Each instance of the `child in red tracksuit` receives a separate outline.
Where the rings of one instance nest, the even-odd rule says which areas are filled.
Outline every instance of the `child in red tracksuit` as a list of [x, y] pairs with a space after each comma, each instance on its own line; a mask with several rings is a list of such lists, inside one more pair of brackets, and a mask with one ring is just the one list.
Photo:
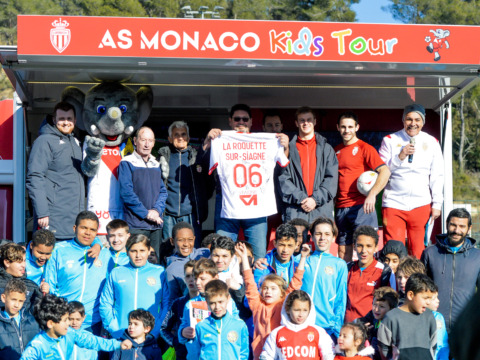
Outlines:
[[301, 360], [305, 359], [328, 360], [334, 360], [334, 348], [332, 339], [323, 328], [315, 325], [316, 314], [315, 309], [308, 294], [301, 290], [294, 290], [287, 298], [283, 306], [281, 326], [276, 328], [268, 337], [264, 345], [263, 350], [260, 356], [260, 360]]
[[336, 353], [335, 360], [371, 360], [375, 353], [374, 349], [370, 346], [365, 347], [365, 343], [367, 339], [367, 328], [361, 323], [346, 323], [341, 329], [338, 339], [338, 344], [335, 349]]

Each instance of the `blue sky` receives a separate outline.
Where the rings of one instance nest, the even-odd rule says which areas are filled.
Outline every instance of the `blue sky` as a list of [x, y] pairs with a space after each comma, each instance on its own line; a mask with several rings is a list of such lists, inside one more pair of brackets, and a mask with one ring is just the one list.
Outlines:
[[360, 0], [360, 3], [351, 5], [351, 8], [356, 12], [357, 16], [358, 22], [367, 23], [401, 23], [398, 21], [394, 20], [390, 13], [381, 9], [382, 6], [386, 6], [392, 3], [388, 0]]

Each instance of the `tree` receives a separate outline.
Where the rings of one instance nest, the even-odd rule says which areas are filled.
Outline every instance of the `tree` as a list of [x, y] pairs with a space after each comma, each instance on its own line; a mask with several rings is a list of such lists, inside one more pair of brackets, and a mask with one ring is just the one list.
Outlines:
[[393, 3], [384, 8], [392, 13], [394, 19], [399, 20], [405, 23], [416, 24], [447, 24], [470, 25], [477, 25], [480, 18], [480, 9], [476, 5], [476, 1], [454, 0], [389, 0]]

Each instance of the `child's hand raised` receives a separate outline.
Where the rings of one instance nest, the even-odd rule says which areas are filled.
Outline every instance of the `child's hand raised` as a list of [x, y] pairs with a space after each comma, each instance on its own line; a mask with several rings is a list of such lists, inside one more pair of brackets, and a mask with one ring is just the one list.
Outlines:
[[49, 293], [49, 284], [43, 280], [42, 281], [40, 285], [40, 289], [41, 291], [44, 295]]
[[238, 242], [235, 247], [236, 254], [242, 259], [242, 263], [245, 259], [246, 262], [248, 262], [248, 253], [245, 244]]
[[305, 258], [309, 256], [311, 251], [311, 249], [309, 245], [307, 244], [303, 244], [301, 248], [301, 257], [303, 257]]
[[121, 349], [123, 350], [127, 350], [131, 349], [133, 344], [132, 343], [130, 340], [126, 339], [127, 340], [122, 341], [121, 345]]

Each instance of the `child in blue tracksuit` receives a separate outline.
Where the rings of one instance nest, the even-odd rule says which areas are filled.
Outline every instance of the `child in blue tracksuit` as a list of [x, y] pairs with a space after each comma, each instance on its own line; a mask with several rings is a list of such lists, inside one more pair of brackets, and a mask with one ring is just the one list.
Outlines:
[[107, 239], [110, 246], [109, 250], [111, 258], [108, 264], [108, 274], [115, 268], [119, 266], [124, 266], [129, 263], [129, 259], [126, 250], [126, 242], [130, 236], [128, 224], [124, 220], [120, 219], [115, 219], [106, 224], [107, 235]]
[[247, 327], [243, 321], [231, 315], [227, 310], [227, 308], [230, 298], [228, 287], [223, 281], [216, 279], [209, 281], [205, 288], [205, 296], [211, 315], [199, 323], [195, 327], [195, 336], [192, 342], [187, 343], [187, 360], [201, 360], [232, 359], [247, 360], [249, 356], [248, 335]]
[[34, 315], [41, 328], [43, 331], [33, 338], [22, 355], [21, 360], [64, 360], [73, 358], [74, 345], [81, 347], [99, 351], [113, 351], [121, 347], [127, 349], [131, 347], [131, 342], [127, 341], [121, 342], [114, 339], [107, 340], [96, 336], [84, 330], [75, 330], [70, 328], [69, 311], [67, 300], [47, 293], [34, 307]]
[[[81, 330], [83, 323], [85, 319], [85, 309], [82, 303], [77, 301], [73, 301], [68, 303], [69, 309], [69, 313], [70, 327], [76, 330]], [[76, 345], [74, 345], [73, 355], [72, 360], [94, 360], [98, 359], [98, 351], [92, 350], [86, 348], [82, 348]]]
[[167, 310], [168, 296], [168, 289], [166, 285], [165, 272], [162, 266], [152, 264], [148, 262], [148, 256], [150, 252], [150, 239], [144, 235], [139, 234], [129, 237], [126, 246], [130, 261], [128, 265], [114, 268], [109, 276], [102, 293], [100, 300], [100, 312], [105, 329], [115, 338], [120, 337], [128, 326], [128, 312], [141, 308], [149, 311], [155, 318], [155, 327], [152, 331], [152, 335], [156, 337], [160, 334], [160, 327]]
[[[50, 231], [45, 229], [40, 229], [33, 234], [33, 238], [29, 243], [26, 250], [26, 270], [27, 278], [33, 281], [40, 286], [44, 277], [44, 271], [46, 264], [52, 253], [56, 242], [54, 234]], [[49, 292], [48, 290], [43, 292]]]
[[436, 334], [437, 338], [437, 344], [435, 354], [435, 360], [448, 360], [449, 356], [450, 350], [448, 342], [448, 336], [446, 328], [445, 320], [442, 314], [437, 311], [440, 303], [438, 297], [438, 291], [433, 293], [432, 299], [428, 307], [433, 313], [437, 326], [437, 330]]
[[105, 282], [110, 255], [108, 249], [102, 249], [96, 259], [89, 257], [91, 246], [100, 241], [95, 239], [98, 228], [98, 217], [91, 211], [82, 211], [77, 217], [74, 229], [76, 235], [74, 239], [57, 243], [45, 268], [45, 281], [49, 284], [51, 294], [64, 297], [69, 301], [80, 301], [85, 307], [86, 317], [83, 325], [83, 329], [89, 329], [99, 334], [101, 327], [101, 320], [99, 312], [99, 296]]
[[[195, 324], [191, 324], [192, 320], [190, 314], [192, 307], [192, 303], [197, 302], [206, 302], [205, 293], [205, 286], [211, 281], [218, 279], [218, 270], [216, 264], [211, 259], [201, 258], [195, 263], [194, 272], [195, 282], [199, 295], [189, 300], [184, 307], [181, 323], [178, 329], [178, 338], [180, 344], [186, 344], [195, 338]], [[229, 296], [228, 301], [226, 306], [229, 313], [238, 319], [239, 317], [239, 312], [234, 301], [233, 302]]]
[[308, 293], [311, 297], [312, 301], [315, 305], [316, 315], [316, 325], [322, 327], [335, 341], [338, 337], [344, 320], [347, 298], [347, 265], [345, 261], [332, 255], [328, 252], [332, 243], [338, 234], [338, 230], [332, 219], [321, 217], [313, 222], [310, 231], [314, 239], [316, 246], [316, 250], [306, 261], [305, 270], [301, 289]]

